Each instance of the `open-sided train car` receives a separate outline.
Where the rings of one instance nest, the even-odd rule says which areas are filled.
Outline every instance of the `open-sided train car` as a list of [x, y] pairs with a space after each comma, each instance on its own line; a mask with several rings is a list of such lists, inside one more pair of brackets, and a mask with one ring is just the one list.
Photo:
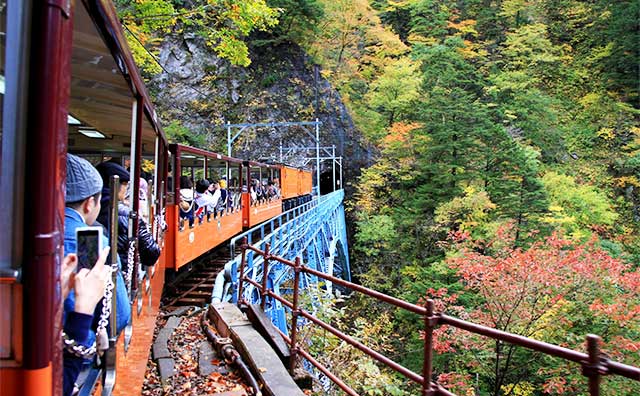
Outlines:
[[[0, 143], [2, 147], [0, 189], [2, 207], [0, 247], [0, 312], [0, 395], [58, 395], [62, 393], [62, 361], [60, 272], [65, 216], [66, 153], [75, 153], [95, 164], [106, 159], [129, 157], [134, 197], [138, 196], [141, 161], [143, 157], [154, 164], [149, 203], [150, 223], [156, 239], [161, 243], [161, 234], [158, 230], [163, 210], [164, 182], [166, 176], [168, 144], [157, 122], [156, 114], [129, 49], [113, 4], [106, 0], [47, 2], [11, 0], [0, 11], [1, 45], [0, 70], [2, 77], [2, 130]], [[116, 373], [119, 386], [114, 394], [130, 394], [130, 390], [141, 388], [163, 284], [164, 253], [153, 270], [144, 271], [136, 264], [131, 286], [132, 326], [104, 356], [102, 370], [111, 381]], [[132, 213], [138, 213], [139, 201], [134, 199]], [[125, 338], [128, 342], [128, 354], [123, 354]]]
[[[216, 153], [183, 145], [170, 145], [171, 159], [171, 171], [168, 178], [167, 217], [166, 253], [168, 268], [177, 270], [246, 229], [268, 220], [282, 213], [283, 207], [287, 209], [311, 199], [312, 183], [311, 171], [274, 164], [268, 164], [251, 161], [244, 161]], [[213, 183], [220, 183], [225, 192], [226, 198], [218, 210], [203, 210], [190, 221], [185, 215], [181, 216], [180, 203], [181, 189], [193, 189], [197, 182], [205, 178]], [[276, 193], [267, 198], [259, 199], [252, 197], [252, 190], [257, 182], [264, 188], [274, 187]], [[189, 187], [180, 185], [180, 178], [187, 178], [190, 182]], [[199, 209], [196, 205], [188, 210], [195, 212]]]
[[[238, 233], [242, 231], [243, 214], [240, 206], [239, 187], [239, 181], [241, 177], [242, 161], [237, 159], [183, 145], [172, 145], [170, 149], [172, 158], [172, 171], [168, 180], [167, 215], [167, 227], [166, 246], [169, 268], [177, 270]], [[182, 175], [195, 182], [202, 179], [210, 179], [216, 182], [225, 178], [230, 181], [227, 187], [229, 194], [229, 200], [234, 205], [227, 205], [224, 210], [213, 213], [204, 213], [200, 216], [195, 215], [191, 225], [187, 219], [181, 219], [180, 212], [180, 179]], [[195, 208], [189, 209], [195, 212]]]
[[[189, 147], [177, 145], [169, 147], [142, 79], [130, 51], [113, 4], [108, 0], [86, 0], [75, 2], [38, 2], [26, 0], [10, 0], [0, 11], [0, 62], [2, 114], [0, 173], [0, 218], [0, 329], [0, 395], [58, 395], [62, 393], [61, 287], [60, 274], [64, 237], [66, 161], [67, 153], [79, 155], [94, 164], [107, 160], [129, 161], [133, 197], [139, 196], [142, 165], [150, 166], [148, 220], [153, 237], [163, 248], [156, 266], [144, 270], [136, 259], [131, 285], [132, 322], [102, 360], [102, 366], [90, 372], [114, 386], [113, 394], [128, 395], [134, 390], [141, 389], [164, 281], [165, 269], [176, 270], [243, 230], [281, 213], [283, 206], [310, 199], [312, 173], [284, 166], [248, 162]], [[204, 217], [191, 227], [180, 219], [177, 206], [180, 190], [178, 181], [182, 174], [196, 180], [203, 177], [225, 181], [229, 199], [221, 212]], [[251, 199], [252, 180], [278, 185], [278, 195], [262, 200]], [[141, 210], [139, 201], [134, 199], [131, 204], [133, 236], [137, 235], [135, 218]]]

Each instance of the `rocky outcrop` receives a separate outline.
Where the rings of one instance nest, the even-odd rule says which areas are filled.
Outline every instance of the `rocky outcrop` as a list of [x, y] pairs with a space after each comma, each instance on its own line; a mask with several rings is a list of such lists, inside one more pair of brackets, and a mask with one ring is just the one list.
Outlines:
[[[320, 138], [322, 147], [336, 145], [336, 154], [344, 157], [345, 182], [353, 181], [362, 167], [367, 166], [370, 160], [370, 150], [364, 143], [338, 93], [310, 62], [301, 49], [293, 45], [281, 45], [277, 47], [265, 47], [252, 50], [252, 63], [248, 68], [235, 67], [217, 57], [206, 46], [200, 37], [186, 35], [166, 37], [160, 48], [159, 60], [165, 71], [152, 78], [149, 84], [164, 122], [178, 120], [196, 134], [207, 135], [208, 149], [226, 153], [226, 123], [256, 123], [298, 121], [312, 121], [317, 118], [321, 121]], [[287, 147], [300, 147], [315, 146], [314, 140], [300, 127], [246, 129], [234, 144], [233, 155], [240, 158], [279, 161], [280, 145]], [[285, 162], [298, 166], [304, 165], [316, 152], [297, 151], [293, 156], [285, 158]], [[330, 170], [330, 161], [321, 166], [322, 171]], [[314, 135], [313, 127], [308, 130]]]

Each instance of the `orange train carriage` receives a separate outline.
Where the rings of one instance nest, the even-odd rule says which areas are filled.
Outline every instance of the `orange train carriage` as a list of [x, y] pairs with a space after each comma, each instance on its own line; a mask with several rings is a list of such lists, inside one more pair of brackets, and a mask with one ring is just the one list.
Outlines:
[[[177, 270], [246, 229], [268, 220], [282, 213], [283, 208], [290, 208], [310, 199], [312, 190], [312, 175], [310, 171], [277, 164], [268, 164], [250, 161], [244, 161], [223, 155], [183, 145], [170, 145], [173, 172], [168, 177], [167, 212], [167, 234], [165, 239], [169, 268]], [[179, 176], [186, 176], [194, 182], [203, 179], [208, 179], [214, 182], [225, 180], [228, 197], [222, 210], [214, 213], [205, 213], [195, 218], [193, 224], [189, 225], [187, 220], [180, 218], [179, 199], [180, 195]], [[278, 188], [279, 194], [271, 199], [252, 202], [250, 188], [252, 180], [262, 183], [274, 183]]]
[[[0, 72], [3, 78], [2, 105], [0, 203], [2, 212], [13, 214], [0, 217], [0, 262], [0, 391], [3, 396], [24, 395], [60, 395], [62, 386], [62, 366], [60, 272], [64, 223], [66, 156], [68, 152], [82, 156], [95, 164], [110, 158], [130, 159], [134, 197], [138, 195], [143, 159], [153, 164], [148, 213], [153, 236], [163, 248], [154, 270], [144, 271], [137, 265], [141, 281], [132, 283], [132, 330], [125, 354], [125, 337], [121, 334], [112, 350], [115, 356], [101, 372], [116, 372], [115, 395], [130, 395], [132, 389], [141, 389], [164, 281], [165, 269], [176, 270], [248, 227], [269, 219], [288, 207], [310, 199], [312, 179], [310, 172], [284, 166], [247, 162], [194, 148], [176, 145], [169, 147], [138, 69], [134, 62], [113, 4], [109, 0], [55, 1], [8, 0], [7, 7], [0, 8], [0, 29], [6, 39], [0, 39]], [[175, 177], [185, 174], [193, 177], [226, 178], [231, 199], [223, 213], [194, 224], [193, 228], [181, 226], [176, 203], [178, 188]], [[280, 187], [280, 197], [260, 202], [251, 202], [249, 184], [251, 179], [275, 181]], [[134, 200], [133, 213], [140, 212], [139, 201]], [[161, 231], [166, 220], [166, 232]]]

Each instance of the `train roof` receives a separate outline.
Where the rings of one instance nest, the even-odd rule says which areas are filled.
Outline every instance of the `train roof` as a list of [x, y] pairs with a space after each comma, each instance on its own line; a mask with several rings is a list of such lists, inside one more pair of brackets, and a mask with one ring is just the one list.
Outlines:
[[[135, 63], [113, 4], [106, 0], [85, 0], [78, 3], [74, 17], [74, 23], [71, 68], [71, 94], [69, 108], [69, 139], [70, 150], [77, 151], [115, 152], [125, 154], [130, 151], [131, 144], [133, 107], [137, 97], [142, 97], [144, 104], [142, 126], [143, 153], [152, 153], [155, 149], [155, 140], [157, 135], [166, 144], [166, 138], [159, 124], [157, 115], [139, 70]], [[79, 132], [94, 129], [103, 134], [106, 138], [90, 138]]]
[[293, 169], [305, 169], [291, 166], [281, 163], [268, 163], [244, 160], [232, 157], [202, 149], [182, 144], [172, 144], [170, 147], [172, 152], [183, 157], [184, 157], [184, 153], [188, 153], [200, 156], [216, 159], [223, 161], [228, 161], [238, 163], [242, 163], [250, 166], [257, 167], [274, 168], [287, 167]]

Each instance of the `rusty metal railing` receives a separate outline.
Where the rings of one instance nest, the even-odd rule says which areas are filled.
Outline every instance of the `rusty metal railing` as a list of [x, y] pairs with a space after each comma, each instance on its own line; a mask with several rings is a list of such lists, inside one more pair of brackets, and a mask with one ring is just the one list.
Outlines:
[[[301, 316], [356, 348], [372, 358], [401, 374], [422, 387], [422, 396], [456, 396], [433, 380], [433, 330], [440, 325], [450, 326], [497, 340], [503, 341], [552, 356], [577, 363], [582, 366], [582, 374], [588, 378], [590, 396], [600, 396], [600, 380], [602, 376], [615, 374], [640, 382], [640, 368], [610, 360], [600, 353], [599, 345], [601, 341], [599, 336], [590, 334], [586, 336], [588, 354], [459, 319], [434, 310], [434, 300], [428, 299], [425, 307], [410, 303], [376, 291], [335, 277], [302, 265], [299, 257], [292, 261], [271, 255], [268, 243], [264, 251], [247, 244], [246, 237], [241, 245], [242, 255], [238, 291], [238, 296], [242, 296], [243, 285], [245, 281], [261, 290], [261, 305], [264, 311], [266, 298], [271, 297], [290, 309], [292, 313], [291, 338], [280, 332], [291, 349], [290, 370], [293, 371], [297, 355], [301, 356], [309, 362], [349, 395], [358, 396], [356, 392], [314, 358], [299, 345], [297, 338], [297, 320]], [[419, 315], [423, 317], [424, 327], [424, 358], [422, 375], [416, 373], [359, 342], [359, 341], [317, 318], [299, 307], [299, 286], [301, 273], [310, 274]], [[288, 301], [267, 288], [267, 279], [270, 259], [294, 268], [293, 302]], [[264, 257], [263, 266], [263, 280], [262, 285], [244, 275], [246, 250], [250, 250]], [[239, 305], [247, 302], [238, 298]]]

